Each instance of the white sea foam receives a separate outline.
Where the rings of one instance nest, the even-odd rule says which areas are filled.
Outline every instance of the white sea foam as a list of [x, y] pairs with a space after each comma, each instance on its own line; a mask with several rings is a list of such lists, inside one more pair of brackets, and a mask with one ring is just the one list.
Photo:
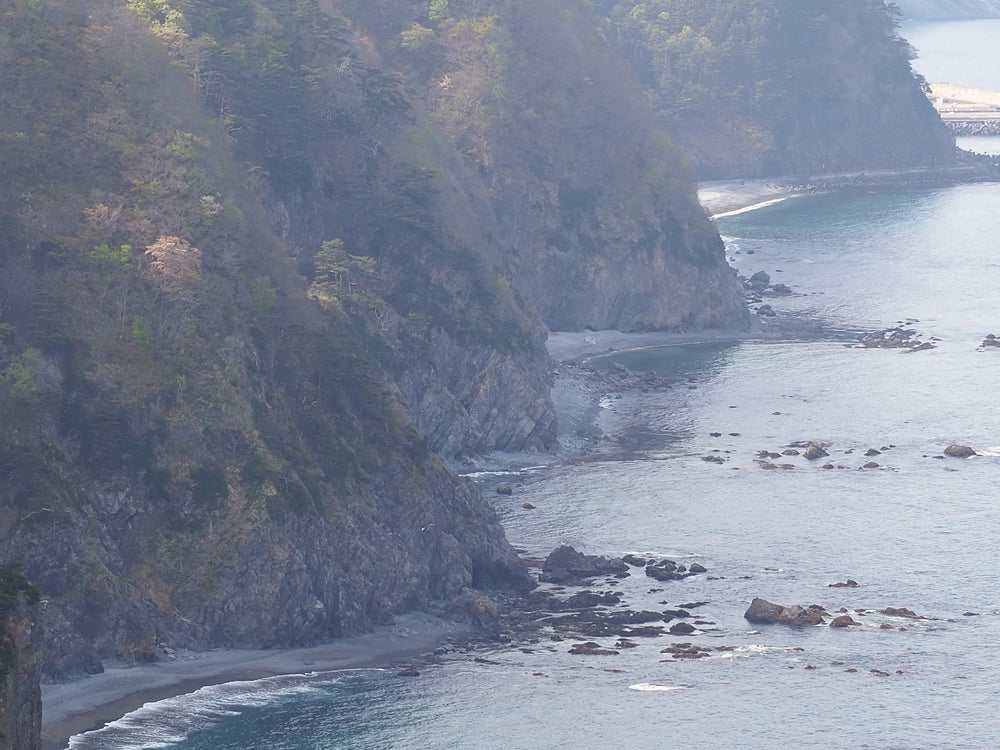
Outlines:
[[631, 690], [643, 692], [662, 692], [680, 690], [691, 689], [687, 686], [673, 686], [661, 685], [650, 683], [637, 683], [639, 684], [630, 685], [628, 689]]
[[383, 671], [368, 669], [298, 675], [282, 675], [251, 681], [239, 681], [203, 687], [192, 693], [149, 703], [102, 728], [74, 736], [69, 740], [69, 750], [112, 747], [116, 750], [154, 750], [171, 747], [183, 741], [193, 733], [218, 723], [228, 717], [239, 716], [244, 709], [262, 707], [286, 699], [292, 699], [314, 693], [340, 681], [346, 671]]
[[756, 210], [780, 203], [794, 196], [794, 194], [780, 197], [763, 201], [746, 207], [716, 214], [710, 218], [715, 219], [738, 215]]

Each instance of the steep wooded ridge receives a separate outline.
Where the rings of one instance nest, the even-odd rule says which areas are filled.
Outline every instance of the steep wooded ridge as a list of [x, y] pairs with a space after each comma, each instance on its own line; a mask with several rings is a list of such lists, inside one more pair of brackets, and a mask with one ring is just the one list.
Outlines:
[[[699, 165], [710, 155], [716, 114], [733, 117], [738, 108], [668, 116], [663, 91], [643, 90], [651, 70], [619, 22], [623, 5], [604, 10], [576, 0], [294, 0], [0, 0], [0, 563], [19, 560], [44, 596], [42, 667], [50, 680], [101, 670], [101, 659], [155, 659], [158, 647], [301, 645], [367, 629], [402, 610], [445, 606], [469, 587], [520, 588], [528, 581], [493, 513], [475, 488], [440, 463], [490, 451], [548, 450], [557, 440], [544, 329], [677, 329], [743, 325], [747, 315], [719, 238], [695, 200], [691, 171], [661, 126], [670, 123]], [[806, 165], [823, 135], [797, 126], [742, 161], [760, 166], [760, 154], [788, 150], [787, 165]], [[875, 76], [849, 65], [857, 24], [836, 30], [848, 46], [837, 68], [844, 75]], [[853, 130], [830, 156], [855, 148], [864, 164], [870, 130]], [[725, 164], [739, 164], [746, 134], [718, 142]], [[885, 23], [880, 50], [907, 70], [904, 52]], [[799, 63], [781, 48], [765, 53], [771, 67]], [[752, 30], [767, 2], [744, 2]], [[900, 150], [868, 166], [910, 164]], [[631, 4], [626, 15], [640, 19], [657, 3]], [[922, 144], [937, 137], [920, 114]], [[774, 97], [789, 112], [795, 88]], [[822, 61], [835, 57], [830, 37]]]
[[869, 169], [893, 169], [948, 166], [955, 161], [954, 140], [933, 109], [909, 65], [913, 50], [898, 34], [898, 9], [877, 0], [831, 0], [809, 3], [798, 0], [652, 0], [643, 3], [597, 0], [596, 4], [614, 23], [624, 48], [666, 126], [702, 178], [816, 174]]

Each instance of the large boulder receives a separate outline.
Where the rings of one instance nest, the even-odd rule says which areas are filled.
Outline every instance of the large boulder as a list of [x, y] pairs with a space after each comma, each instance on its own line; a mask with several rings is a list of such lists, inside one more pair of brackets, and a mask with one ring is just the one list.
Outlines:
[[580, 553], [571, 546], [563, 545], [554, 550], [545, 560], [540, 578], [543, 581], [564, 584], [572, 584], [595, 577], [608, 575], [617, 576], [627, 574], [627, 566], [621, 558], [610, 558]]
[[759, 624], [782, 624], [798, 626], [824, 624], [822, 610], [817, 607], [803, 607], [799, 605], [785, 606], [773, 603], [760, 598], [755, 598], [744, 615], [745, 619], [752, 623]]
[[973, 456], [978, 455], [974, 449], [968, 446], [959, 444], [951, 444], [944, 450], [944, 454], [949, 457], [966, 458]]

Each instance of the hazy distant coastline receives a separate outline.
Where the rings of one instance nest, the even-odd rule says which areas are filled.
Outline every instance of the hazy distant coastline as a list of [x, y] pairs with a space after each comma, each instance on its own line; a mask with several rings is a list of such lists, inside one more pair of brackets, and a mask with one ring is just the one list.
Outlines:
[[897, 4], [902, 12], [904, 19], [920, 21], [931, 20], [967, 20], [1000, 17], [1000, 3], [996, 0], [900, 0]]

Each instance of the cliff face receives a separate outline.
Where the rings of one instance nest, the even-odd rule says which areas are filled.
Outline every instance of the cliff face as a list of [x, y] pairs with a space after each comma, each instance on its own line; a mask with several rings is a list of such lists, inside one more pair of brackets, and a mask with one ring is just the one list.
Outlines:
[[39, 591], [11, 566], [0, 566], [0, 747], [22, 750], [37, 750], [40, 746], [41, 719], [42, 709], [40, 683], [42, 672], [42, 630], [39, 620]]
[[[151, 34], [149, 24], [115, 3], [13, 3], [0, 30], [1, 66], [8, 94], [0, 104], [0, 147], [5, 170], [0, 209], [0, 542], [5, 560], [18, 560], [46, 592], [44, 670], [50, 680], [101, 670], [101, 659], [154, 660], [159, 644], [197, 648], [304, 644], [365, 630], [398, 612], [446, 602], [467, 587], [520, 588], [529, 583], [491, 510], [471, 484], [446, 472], [400, 403], [407, 395], [394, 385], [411, 353], [417, 369], [433, 367], [438, 336], [457, 350], [478, 339], [482, 350], [464, 359], [523, 373], [520, 391], [468, 393], [452, 409], [449, 372], [429, 384], [448, 405], [428, 427], [446, 436], [448, 423], [466, 425], [504, 397], [524, 397], [542, 425], [551, 420], [540, 326], [497, 281], [486, 262], [434, 224], [433, 175], [387, 158], [359, 165], [350, 162], [372, 138], [388, 143], [412, 126], [372, 67], [343, 82], [338, 101], [364, 115], [366, 127], [343, 125], [343, 148], [317, 152], [316, 180], [295, 160], [303, 144], [253, 121], [251, 108], [272, 103], [225, 100], [235, 111], [220, 122], [200, 91], [167, 53], [178, 36]], [[482, 444], [546, 446], [554, 434], [502, 423], [481, 430]], [[417, 181], [410, 194], [391, 180], [401, 174]], [[337, 185], [327, 184], [320, 169], [341, 168]], [[248, 172], [239, 159], [252, 156], [268, 165]], [[242, 127], [264, 142], [233, 140]], [[340, 189], [346, 194], [322, 204], [314, 198]], [[227, 92], [248, 93], [229, 78]], [[215, 70], [213, 82], [238, 73]], [[514, 400], [503, 408], [526, 411]]]
[[[412, 58], [410, 19], [426, 4], [237, 3], [10, 0], [0, 25], [0, 161], [5, 165], [0, 202], [0, 544], [5, 560], [18, 560], [46, 594], [43, 670], [50, 680], [101, 670], [103, 659], [155, 660], [158, 647], [301, 645], [367, 629], [401, 611], [445, 603], [468, 587], [521, 588], [529, 584], [492, 511], [472, 485], [443, 469], [441, 462], [478, 452], [549, 449], [557, 439], [542, 321], [555, 326], [679, 327], [741, 321], [740, 295], [675, 153], [656, 131], [634, 82], [603, 46], [592, 12], [563, 1], [538, 4], [485, 3], [436, 18], [442, 53]], [[565, 55], [547, 52], [544, 30], [562, 26]], [[460, 81], [453, 98], [437, 74]], [[495, 53], [505, 60], [494, 69], [480, 58]]]
[[410, 13], [367, 13], [364, 19], [378, 29], [391, 60], [405, 71], [435, 123], [462, 154], [466, 173], [474, 175], [488, 201], [482, 213], [490, 235], [491, 255], [513, 285], [551, 330], [607, 329], [642, 330], [741, 326], [747, 320], [733, 275], [725, 262], [721, 243], [694, 198], [689, 171], [656, 120], [632, 72], [613, 47], [600, 17], [580, 4], [563, 0], [436, 4], [435, 15], [416, 5]]

